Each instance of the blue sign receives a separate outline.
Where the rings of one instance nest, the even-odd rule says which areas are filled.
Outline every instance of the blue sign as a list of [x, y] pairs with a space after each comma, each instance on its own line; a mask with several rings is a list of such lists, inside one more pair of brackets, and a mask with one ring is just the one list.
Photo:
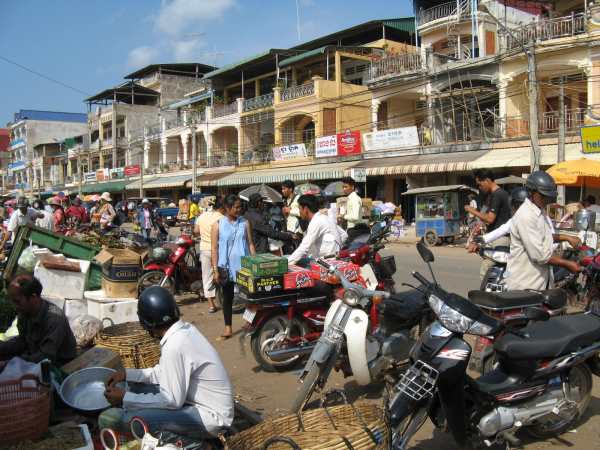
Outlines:
[[8, 168], [11, 170], [20, 170], [25, 169], [26, 165], [25, 161], [16, 161], [12, 163], [9, 163]]

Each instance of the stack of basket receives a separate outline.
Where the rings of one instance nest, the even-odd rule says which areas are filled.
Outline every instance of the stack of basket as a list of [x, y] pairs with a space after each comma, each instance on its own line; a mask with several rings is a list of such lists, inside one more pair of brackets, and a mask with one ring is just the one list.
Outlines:
[[158, 362], [160, 358], [160, 345], [158, 341], [150, 336], [148, 332], [144, 330], [138, 322], [128, 322], [126, 323], [110, 326], [100, 331], [95, 339], [95, 345], [109, 349], [120, 355], [123, 367], [128, 368], [135, 368], [139, 369], [143, 368], [154, 367]]
[[350, 449], [359, 450], [382, 450], [388, 448], [389, 436], [389, 430], [383, 409], [376, 404], [363, 402], [354, 403], [305, 411], [297, 415], [291, 415], [276, 419], [268, 420], [256, 426], [231, 437], [226, 442], [226, 450], [346, 450]]

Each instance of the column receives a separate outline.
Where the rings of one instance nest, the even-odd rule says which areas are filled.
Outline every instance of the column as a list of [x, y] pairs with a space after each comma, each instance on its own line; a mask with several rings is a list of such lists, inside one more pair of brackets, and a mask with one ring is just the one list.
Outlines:
[[260, 81], [261, 80], [257, 79], [255, 81], [255, 97], [257, 97], [261, 95], [260, 88]]
[[212, 154], [213, 136], [213, 132], [209, 132], [206, 136], [207, 154], [207, 159], [208, 167], [211, 167], [212, 159]]
[[342, 75], [341, 56], [338, 50], [335, 53], [335, 75], [337, 90], [337, 95], [340, 96], [342, 95]]
[[142, 170], [149, 167], [150, 163], [149, 157], [150, 155], [151, 142], [148, 140], [144, 140], [143, 155], [143, 166]]
[[168, 138], [163, 138], [165, 139], [161, 139], [161, 162], [164, 165], [168, 164], [167, 163]]
[[372, 131], [376, 132], [377, 130], [378, 132], [378, 112], [381, 101], [380, 99], [372, 99], [371, 110]]
[[237, 133], [237, 137], [238, 153], [237, 164], [241, 166], [242, 158], [242, 150], [243, 142], [244, 142], [242, 130], [241, 125], [236, 126]]
[[192, 135], [189, 133], [182, 133], [180, 136], [181, 144], [183, 148], [183, 164], [187, 165], [190, 158], [188, 144]]
[[105, 165], [104, 159], [104, 155], [101, 149], [99, 152], [99, 169], [104, 169], [104, 163]]

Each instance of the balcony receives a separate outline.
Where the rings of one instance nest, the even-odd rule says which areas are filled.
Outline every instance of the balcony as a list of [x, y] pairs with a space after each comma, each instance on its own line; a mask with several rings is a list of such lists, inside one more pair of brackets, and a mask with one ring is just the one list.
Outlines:
[[24, 139], [20, 138], [16, 139], [15, 139], [10, 142], [10, 148], [13, 149], [19, 146], [25, 145], [25, 143]]
[[281, 100], [282, 102], [304, 97], [314, 95], [315, 91], [315, 85], [313, 80], [309, 83], [305, 84], [288, 88], [282, 91], [281, 96]]
[[170, 119], [165, 120], [165, 129], [168, 130], [176, 128], [178, 128], [186, 126], [186, 125], [182, 116]]
[[218, 104], [213, 106], [213, 118], [225, 117], [229, 115], [236, 114], [238, 110], [237, 102], [233, 102], [226, 105], [222, 105]]
[[533, 43], [540, 42], [582, 34], [587, 32], [587, 21], [584, 13], [569, 16], [539, 21], [512, 30], [512, 34], [507, 36], [507, 46], [508, 50], [516, 49], [533, 42]]
[[441, 19], [445, 19], [459, 15], [459, 18], [469, 18], [471, 15], [471, 0], [461, 0], [459, 7], [457, 9], [457, 1], [450, 2], [435, 6], [431, 8], [423, 10], [418, 13], [418, 25], [419, 27], [431, 22]]
[[408, 74], [418, 72], [423, 70], [422, 59], [420, 54], [400, 54], [396, 55], [388, 55], [378, 61], [373, 62], [369, 70], [368, 82], [371, 83]]
[[[565, 131], [577, 131], [580, 127], [584, 125], [586, 113], [586, 109], [570, 109], [565, 111]], [[559, 120], [559, 113], [556, 111], [551, 111], [543, 114], [541, 129], [542, 132], [553, 133], [557, 133], [559, 128], [560, 121]]]
[[274, 102], [274, 94], [270, 93], [249, 99], [244, 100], [243, 107], [243, 112], [247, 112], [255, 110], [272, 106]]
[[246, 166], [252, 165], [263, 164], [273, 160], [272, 144], [261, 144], [248, 149], [242, 152], [241, 160], [239, 165]]

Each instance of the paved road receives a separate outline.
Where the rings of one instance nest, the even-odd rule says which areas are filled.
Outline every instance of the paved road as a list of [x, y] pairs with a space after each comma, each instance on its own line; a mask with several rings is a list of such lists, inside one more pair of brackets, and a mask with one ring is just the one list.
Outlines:
[[[283, 373], [266, 373], [261, 371], [255, 362], [249, 347], [249, 340], [239, 334], [229, 341], [216, 342], [216, 338], [222, 330], [222, 316], [218, 314], [212, 315], [208, 314], [206, 304], [196, 304], [182, 306], [184, 319], [195, 323], [213, 343], [220, 353], [229, 372], [239, 398], [247, 405], [268, 416], [285, 414], [295, 395], [297, 374], [293, 372]], [[436, 247], [434, 253], [436, 258], [434, 269], [439, 282], [445, 289], [464, 295], [470, 290], [478, 288], [479, 257], [466, 254], [465, 250], [460, 248]], [[586, 415], [576, 429], [564, 435], [560, 438], [544, 442], [526, 441], [525, 450], [538, 450], [571, 448], [576, 449], [600, 449], [600, 381], [595, 379], [594, 397]], [[396, 279], [398, 283], [405, 281], [412, 282], [411, 271], [417, 270], [424, 274], [428, 274], [426, 266], [421, 262], [414, 246], [397, 244], [391, 246], [388, 252], [395, 255], [398, 269]], [[433, 428], [429, 421], [419, 432], [411, 449], [459, 450], [453, 443], [449, 435]], [[329, 381], [328, 388], [345, 388], [352, 398], [366, 398], [376, 400], [380, 398], [380, 390], [377, 386], [364, 388], [358, 386], [350, 379], [345, 380], [338, 374], [334, 374]], [[241, 316], [234, 316], [234, 330], [239, 330], [241, 326]]]

